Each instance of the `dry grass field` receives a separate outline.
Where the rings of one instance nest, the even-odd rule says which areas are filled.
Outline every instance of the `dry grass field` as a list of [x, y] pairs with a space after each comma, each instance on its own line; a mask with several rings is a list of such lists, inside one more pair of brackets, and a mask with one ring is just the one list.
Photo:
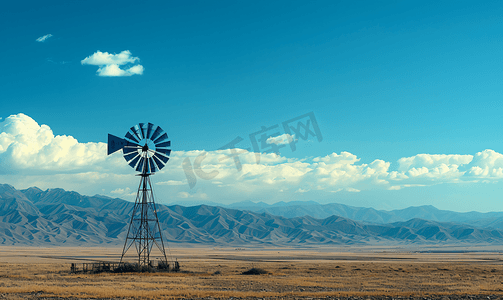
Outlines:
[[[280, 299], [319, 298], [353, 296], [373, 297], [378, 296], [406, 296], [425, 297], [429, 295], [488, 295], [503, 296], [503, 255], [498, 252], [447, 253], [417, 253], [362, 249], [350, 252], [346, 250], [336, 249], [226, 249], [201, 248], [197, 249], [175, 248], [170, 251], [180, 262], [183, 272], [177, 273], [113, 274], [70, 274], [70, 263], [97, 260], [117, 261], [121, 248], [30, 248], [0, 247], [0, 299], [76, 298], [80, 299], [97, 298], [131, 299], [142, 298], [148, 299], [211, 298], [263, 298]], [[259, 275], [241, 275], [252, 267], [264, 269], [269, 274]]]

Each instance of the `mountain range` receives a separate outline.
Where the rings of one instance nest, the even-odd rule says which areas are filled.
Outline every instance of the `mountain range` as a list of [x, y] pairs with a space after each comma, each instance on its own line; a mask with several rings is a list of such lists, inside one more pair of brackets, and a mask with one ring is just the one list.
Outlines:
[[279, 202], [271, 205], [263, 202], [255, 203], [251, 201], [245, 201], [232, 204], [226, 207], [248, 210], [260, 213], [267, 213], [288, 218], [300, 217], [306, 215], [318, 218], [325, 218], [336, 215], [358, 221], [377, 223], [384, 224], [384, 223], [403, 222], [414, 218], [418, 218], [432, 221], [451, 222], [465, 223], [480, 227], [503, 229], [503, 212], [490, 212], [486, 213], [476, 212], [465, 212], [463, 213], [438, 209], [433, 206], [429, 205], [410, 207], [404, 209], [388, 211], [369, 208], [355, 207], [338, 203], [320, 204], [314, 201], [302, 202]]
[[[503, 244], [503, 212], [485, 213], [460, 213], [436, 209], [432, 206], [411, 207], [403, 210], [383, 211], [370, 208], [359, 208], [336, 203], [323, 205], [315, 202], [294, 202], [271, 205], [250, 202], [232, 204], [226, 207], [202, 205], [190, 206], [175, 205], [167, 206], [158, 204], [157, 211], [163, 234], [169, 244], [196, 244], [216, 246], [298, 246], [374, 244], [392, 245], [401, 244]], [[124, 241], [133, 203], [120, 199], [98, 195], [86, 196], [60, 189], [49, 189], [44, 191], [36, 187], [20, 190], [6, 184], [0, 184], [0, 245], [64, 246], [121, 245]]]

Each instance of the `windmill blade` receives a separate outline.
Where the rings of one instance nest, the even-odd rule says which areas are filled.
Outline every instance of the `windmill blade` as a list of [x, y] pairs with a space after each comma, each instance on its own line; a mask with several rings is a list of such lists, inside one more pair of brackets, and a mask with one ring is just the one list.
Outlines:
[[149, 167], [149, 173], [153, 173], [156, 172], [156, 167], [154, 163], [152, 158], [148, 158], [147, 163], [148, 161]]
[[167, 133], [162, 134], [159, 138], [157, 138], [154, 142], [154, 144], [160, 143], [161, 142], [167, 139], [168, 139], [168, 137]]
[[153, 157], [155, 156], [151, 156], [151, 160], [153, 161], [155, 168], [155, 170], [156, 172], [160, 170], [164, 165], [161, 161], [157, 159], [157, 160]]
[[136, 153], [139, 148], [140, 147], [136, 146], [134, 147], [124, 147], [123, 150], [124, 155], [127, 155], [128, 154], [136, 151]]
[[142, 139], [145, 139], [146, 137], [145, 132], [144, 123], [139, 123], [140, 132], [141, 132]]
[[155, 153], [153, 156], [155, 159], [160, 160], [165, 164], [166, 164], [169, 159], [170, 158], [166, 156], [159, 153]]
[[140, 125], [135, 125], [134, 128], [134, 130], [136, 134], [139, 138], [139, 140], [142, 140], [143, 139], [143, 135], [142, 134]]
[[139, 135], [138, 131], [136, 127], [138, 126], [136, 125], [130, 128], [131, 132], [135, 135], [138, 141], [140, 141], [142, 139]]
[[150, 169], [150, 171], [151, 173], [156, 171], [156, 167], [152, 158], [148, 158]]
[[136, 165], [138, 161], [141, 157], [142, 156], [138, 155], [130, 162], [129, 161], [129, 165], [133, 168], [135, 168]]
[[141, 172], [143, 172], [143, 167], [145, 159], [145, 158], [142, 157], [136, 168], [136, 171]]
[[161, 143], [158, 144], [155, 144], [156, 148], [166, 147], [170, 147], [171, 146], [171, 142], [169, 141]]
[[123, 148], [127, 143], [127, 141], [126, 140], [110, 134], [108, 134], [108, 155], [109, 155]]
[[137, 144], [139, 144], [139, 139], [138, 139], [129, 132], [127, 132], [125, 137], [131, 142]]
[[[152, 157], [157, 165], [159, 170], [163, 168], [165, 164], [165, 163], [163, 163], [159, 158], [158, 159], [156, 155], [155, 155]], [[169, 158], [166, 158], [166, 163], [168, 159], [169, 161]]]
[[154, 125], [152, 123], [148, 123], [147, 126], [147, 134], [146, 138], [149, 139], [150, 139], [150, 136], [152, 132], [152, 129]]
[[152, 141], [156, 139], [161, 133], [162, 135], [163, 130], [159, 127], [158, 126], [150, 138]]
[[155, 152], [159, 152], [163, 154], [164, 154], [164, 155], [169, 157], [169, 156], [171, 152], [172, 151], [168, 149], [164, 149], [160, 148], [155, 150], [157, 151]]
[[130, 161], [140, 153], [136, 152], [135, 153], [127, 154], [129, 155], [124, 155], [125, 160], [128, 162]]
[[126, 146], [125, 144], [124, 148], [134, 148], [138, 149], [141, 148], [141, 145], [138, 144], [130, 141], [128, 140], [126, 140]]

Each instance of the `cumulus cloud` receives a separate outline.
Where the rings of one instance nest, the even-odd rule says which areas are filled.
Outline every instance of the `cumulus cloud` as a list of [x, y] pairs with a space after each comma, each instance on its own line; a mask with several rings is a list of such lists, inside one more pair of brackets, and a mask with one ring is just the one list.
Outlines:
[[218, 193], [225, 194], [232, 192], [250, 195], [278, 195], [278, 191], [289, 191], [285, 195], [316, 193], [323, 191], [330, 193], [336, 193], [342, 191], [355, 193], [365, 190], [399, 190], [404, 188], [428, 186], [445, 183], [451, 183], [472, 182], [480, 179], [490, 182], [503, 177], [503, 155], [491, 150], [485, 150], [474, 155], [442, 154], [420, 154], [399, 159], [392, 170], [392, 163], [380, 159], [376, 159], [370, 163], [361, 163], [359, 158], [350, 152], [333, 153], [326, 156], [302, 159], [287, 159], [279, 155], [271, 154], [261, 154], [261, 164], [255, 164], [255, 153], [237, 148], [242, 168], [240, 172], [232, 159], [221, 159], [231, 154], [219, 151], [190, 151], [183, 153], [184, 157], [193, 162], [204, 152], [204, 159], [201, 164], [201, 168], [204, 172], [213, 174], [210, 181], [194, 175], [193, 179], [197, 183], [196, 188], [209, 189], [210, 184], [216, 185], [221, 188]]
[[461, 155], [453, 154], [455, 155], [437, 154], [419, 154], [411, 157], [404, 158], [398, 159], [399, 166], [398, 170], [404, 172], [413, 168], [420, 167], [437, 168], [443, 165], [448, 166], [456, 165], [457, 166], [467, 164], [471, 162], [474, 156], [470, 155]]
[[37, 42], [43, 42], [47, 40], [49, 38], [53, 36], [52, 34], [48, 34], [46, 35], [45, 35], [36, 39]]
[[391, 186], [389, 190], [398, 190], [405, 187], [420, 186], [425, 184], [432, 185], [430, 184], [449, 183], [456, 182], [462, 180], [466, 172], [466, 168], [473, 160], [473, 155], [445, 154], [419, 154], [414, 156], [402, 158], [398, 160], [398, 171], [391, 173], [390, 180], [404, 182], [404, 184]]
[[143, 73], [143, 66], [139, 65], [137, 65], [125, 70], [119, 68], [119, 66], [115, 64], [111, 64], [113, 65], [107, 65], [99, 68], [97, 72], [99, 77], [100, 76], [107, 77], [112, 77], [131, 76], [136, 74], [138, 75], [142, 75]]
[[369, 164], [359, 164], [360, 159], [355, 155], [348, 152], [341, 152], [341, 154], [334, 153], [323, 157], [318, 157], [313, 159], [313, 166], [315, 175], [313, 179], [320, 185], [330, 187], [328, 186], [348, 187], [356, 185], [381, 185], [389, 183], [386, 180], [389, 174], [390, 163], [377, 159]]
[[490, 149], [486, 149], [473, 155], [445, 154], [419, 154], [415, 156], [404, 158], [398, 160], [399, 165], [398, 170], [390, 173], [390, 179], [396, 181], [407, 181], [412, 185], [396, 185], [401, 188], [411, 186], [436, 184], [447, 182], [452, 183], [478, 181], [487, 182], [496, 181], [503, 178], [503, 154]]
[[[167, 201], [172, 197], [231, 202], [253, 199], [262, 199], [273, 202], [290, 200], [303, 197], [330, 198], [337, 192], [357, 193], [361, 191], [384, 190], [393, 191], [414, 187], [418, 188], [445, 183], [494, 182], [503, 179], [503, 154], [489, 149], [471, 155], [449, 154], [420, 154], [410, 157], [404, 157], [393, 163], [377, 159], [364, 164], [357, 155], [347, 152], [334, 153], [324, 156], [303, 159], [287, 158], [273, 153], [261, 154], [260, 164], [256, 163], [256, 153], [241, 149], [235, 149], [241, 166], [239, 170], [230, 150], [204, 151], [173, 151], [168, 165], [151, 178], [160, 202]], [[104, 190], [111, 196], [119, 196], [132, 201], [138, 185], [136, 172], [127, 165], [120, 150], [108, 157], [105, 143], [80, 143], [73, 136], [55, 135], [49, 126], [39, 124], [28, 116], [18, 113], [0, 121], [0, 182], [12, 184], [19, 188], [34, 186], [49, 188], [60, 187], [93, 195]], [[194, 185], [189, 187], [191, 180]]]
[[110, 54], [107, 52], [101, 52], [99, 50], [92, 55], [87, 57], [80, 62], [84, 65], [95, 65], [99, 66], [116, 64], [114, 65], [122, 65], [130, 63], [134, 63], [135, 61], [139, 61], [139, 57], [133, 57], [129, 50], [125, 50], [118, 54]]
[[291, 135], [286, 133], [275, 137], [269, 137], [266, 141], [267, 144], [270, 144], [283, 145], [292, 143], [293, 141], [297, 141], [297, 139], [295, 139], [295, 135]]
[[99, 50], [92, 55], [87, 57], [81, 61], [81, 65], [92, 65], [99, 66], [97, 73], [98, 76], [107, 77], [120, 77], [136, 75], [142, 75], [144, 70], [143, 66], [139, 64], [130, 67], [126, 69], [121, 68], [120, 66], [125, 65], [129, 65], [139, 61], [139, 57], [133, 57], [129, 50], [125, 50], [118, 54], [111, 54], [107, 52], [101, 52]]
[[473, 177], [478, 178], [491, 178], [496, 179], [503, 178], [503, 154], [495, 152], [496, 151], [488, 149], [481, 152], [476, 153], [473, 160], [473, 163], [469, 165], [469, 169], [468, 174]]
[[126, 71], [132, 75], [134, 74], [141, 75], [143, 74], [144, 68], [142, 65], [136, 65], [132, 67], [126, 70]]
[[46, 125], [40, 125], [27, 115], [19, 114], [10, 116], [0, 123], [0, 173], [35, 173], [39, 174], [46, 173], [70, 173], [93, 170], [98, 164], [105, 162], [104, 152], [107, 146], [103, 143], [79, 143], [74, 137], [63, 135], [54, 135], [51, 129]]

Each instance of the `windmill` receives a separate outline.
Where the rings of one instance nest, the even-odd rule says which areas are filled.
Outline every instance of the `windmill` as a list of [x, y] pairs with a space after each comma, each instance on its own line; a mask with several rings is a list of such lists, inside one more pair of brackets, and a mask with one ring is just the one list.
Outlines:
[[[122, 149], [124, 157], [127, 163], [140, 174], [136, 175], [141, 177], [123, 250], [120, 263], [122, 264], [126, 252], [134, 245], [138, 256], [138, 266], [140, 270], [154, 266], [149, 258], [154, 245], [158, 248], [162, 256], [157, 268], [169, 269], [169, 266], [163, 241], [162, 232], [159, 224], [150, 177], [157, 171], [161, 170], [167, 163], [171, 152], [170, 148], [171, 144], [166, 133], [161, 127], [150, 124], [139, 123], [128, 130], [124, 139], [110, 134], [108, 134], [108, 155]], [[179, 265], [175, 263], [175, 269]]]

